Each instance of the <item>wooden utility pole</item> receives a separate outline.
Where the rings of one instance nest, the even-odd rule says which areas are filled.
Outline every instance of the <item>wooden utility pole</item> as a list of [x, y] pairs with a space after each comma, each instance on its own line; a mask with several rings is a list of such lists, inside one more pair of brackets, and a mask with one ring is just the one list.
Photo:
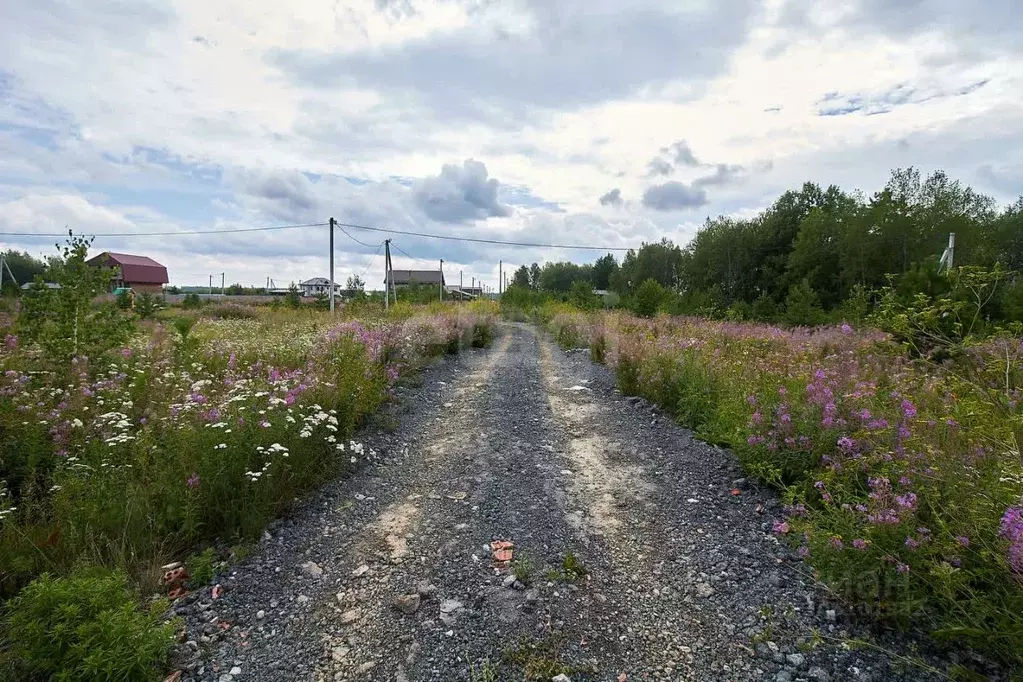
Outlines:
[[329, 278], [330, 282], [329, 301], [329, 310], [333, 315], [335, 308], [335, 296], [334, 273], [334, 231], [335, 219], [331, 216], [329, 219]]
[[2, 290], [4, 274], [3, 274], [5, 269], [16, 286], [20, 285], [19, 283], [11, 271], [4, 255], [0, 253], [0, 294]]
[[385, 239], [384, 243], [385, 247], [385, 292], [385, 311], [389, 309], [390, 286], [392, 281], [391, 270], [390, 239]]
[[502, 292], [503, 274], [503, 260], [499, 260], [499, 291], [498, 289], [499, 296]]
[[462, 302], [464, 301], [463, 274], [462, 271], [460, 269], [459, 288], [459, 301]]
[[439, 300], [443, 303], [444, 280], [443, 275], [443, 265], [444, 263], [443, 259], [440, 259], [440, 269], [439, 292]]
[[221, 272], [222, 280], [221, 292], [222, 298], [225, 294], [225, 288], [226, 272]]
[[213, 288], [213, 276], [211, 273], [209, 276], [209, 294], [212, 298]]

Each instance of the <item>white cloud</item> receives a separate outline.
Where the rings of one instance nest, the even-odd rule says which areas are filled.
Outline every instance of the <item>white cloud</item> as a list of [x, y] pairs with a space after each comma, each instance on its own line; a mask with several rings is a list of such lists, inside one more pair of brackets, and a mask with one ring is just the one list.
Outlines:
[[[335, 4], [306, 0], [284, 5], [263, 0], [69, 3], [58, 0], [7, 0], [0, 9], [0, 220], [6, 231], [45, 230], [189, 229], [337, 219], [389, 228], [548, 242], [632, 244], [662, 236], [685, 240], [708, 213], [749, 214], [803, 180], [874, 191], [894, 166], [938, 167], [1005, 202], [1018, 190], [1023, 164], [1023, 123], [1018, 116], [1018, 93], [1023, 91], [1023, 20], [1013, 0], [995, 0], [975, 9], [949, 0], [701, 1], [676, 6], [648, 0], [447, 1], [364, 0]], [[125, 243], [126, 249], [161, 251], [174, 272], [231, 268], [229, 279], [259, 283], [277, 267], [300, 279], [326, 268], [319, 235], [287, 232]], [[406, 238], [401, 246], [429, 262], [442, 257], [457, 268], [490, 273], [495, 260], [586, 257], [545, 250], [524, 251]], [[345, 267], [361, 267], [371, 252], [343, 238]]]

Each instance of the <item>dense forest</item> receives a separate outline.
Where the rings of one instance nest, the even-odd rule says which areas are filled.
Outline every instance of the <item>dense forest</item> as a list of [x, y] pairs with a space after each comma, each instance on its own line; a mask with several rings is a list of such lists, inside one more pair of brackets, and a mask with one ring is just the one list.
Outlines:
[[948, 275], [938, 275], [938, 263], [951, 233], [956, 233], [955, 265], [982, 268], [990, 285], [985, 297], [985, 314], [994, 318], [1021, 322], [1023, 316], [1023, 198], [1007, 208], [938, 171], [923, 179], [917, 169], [896, 169], [885, 187], [868, 198], [833, 186], [824, 189], [812, 183], [785, 193], [758, 216], [745, 220], [722, 217], [708, 220], [685, 248], [664, 240], [627, 252], [620, 263], [609, 253], [590, 266], [564, 262], [518, 268], [507, 296], [511, 299], [554, 295], [587, 307], [597, 304], [592, 289], [614, 292], [603, 301], [648, 313], [652, 310], [732, 318], [809, 324], [834, 319], [862, 318], [886, 286], [906, 297], [938, 294], [949, 288]]

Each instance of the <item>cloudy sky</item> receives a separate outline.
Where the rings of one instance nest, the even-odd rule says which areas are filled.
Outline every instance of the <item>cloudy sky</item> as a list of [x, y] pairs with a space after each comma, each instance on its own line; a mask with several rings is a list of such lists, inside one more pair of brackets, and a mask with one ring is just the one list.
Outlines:
[[[0, 5], [0, 234], [0, 246], [52, 254], [54, 238], [12, 236], [8, 233], [115, 233], [227, 229], [336, 220], [385, 228], [506, 240], [627, 247], [666, 236], [684, 244], [708, 215], [750, 215], [805, 180], [874, 192], [895, 166], [939, 168], [1008, 204], [1023, 191], [1023, 12], [1016, 0], [767, 0], [290, 0], [90, 0], [4, 0]], [[172, 284], [200, 283], [223, 271], [229, 283], [286, 282], [327, 274], [325, 227], [243, 234], [97, 238], [96, 248], [152, 255], [169, 266]], [[449, 281], [460, 271], [496, 282], [497, 263], [596, 258], [600, 253], [487, 246], [394, 236], [402, 251], [432, 263], [443, 257]], [[372, 258], [382, 234], [349, 230], [369, 248], [337, 235], [338, 279], [368, 270], [371, 285], [382, 279], [382, 257]], [[424, 266], [396, 251], [395, 267]]]

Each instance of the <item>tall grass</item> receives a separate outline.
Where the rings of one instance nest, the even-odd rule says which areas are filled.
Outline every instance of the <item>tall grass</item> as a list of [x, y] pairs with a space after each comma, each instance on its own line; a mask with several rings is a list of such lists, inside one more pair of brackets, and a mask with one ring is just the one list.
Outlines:
[[938, 637], [959, 640], [1015, 663], [1023, 661], [1023, 475], [1019, 450], [1023, 437], [1023, 340], [1001, 336], [973, 346], [958, 363], [938, 365], [913, 359], [880, 332], [856, 331], [847, 326], [784, 330], [770, 326], [667, 317], [645, 320], [621, 314], [586, 315], [561, 312], [548, 322], [559, 341], [590, 347], [592, 356], [614, 368], [621, 390], [659, 403], [706, 440], [731, 444], [750, 473], [780, 488], [787, 504], [785, 516], [775, 520], [776, 533], [794, 546], [824, 581], [855, 606], [887, 621], [925, 627]]
[[77, 358], [71, 383], [60, 381], [33, 348], [22, 348], [12, 335], [0, 351], [0, 578], [0, 594], [11, 595], [42, 571], [63, 574], [84, 563], [120, 569], [138, 583], [151, 584], [152, 568], [211, 541], [253, 537], [275, 515], [309, 488], [345, 473], [372, 454], [350, 437], [363, 419], [387, 401], [396, 382], [415, 372], [431, 357], [489, 343], [494, 318], [487, 308], [447, 306], [365, 321], [301, 311], [265, 310], [255, 316], [192, 317], [184, 324], [146, 323], [130, 344], [103, 358]]

